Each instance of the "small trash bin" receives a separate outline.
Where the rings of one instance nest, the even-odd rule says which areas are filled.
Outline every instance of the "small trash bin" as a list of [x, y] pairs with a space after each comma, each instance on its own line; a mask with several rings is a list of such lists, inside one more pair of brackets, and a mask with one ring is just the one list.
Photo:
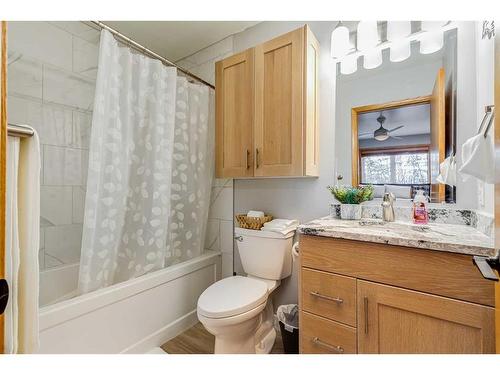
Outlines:
[[298, 320], [299, 316], [298, 311], [298, 306], [295, 304], [290, 304], [288, 305], [282, 305], [278, 307], [277, 312], [277, 316], [279, 323], [282, 339], [285, 354], [299, 354], [299, 333]]

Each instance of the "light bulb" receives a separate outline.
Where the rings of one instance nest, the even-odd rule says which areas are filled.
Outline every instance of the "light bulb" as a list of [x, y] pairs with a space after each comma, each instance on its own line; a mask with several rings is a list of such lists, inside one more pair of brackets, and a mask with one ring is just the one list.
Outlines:
[[357, 49], [360, 51], [366, 51], [376, 47], [379, 42], [378, 30], [376, 21], [360, 21], [357, 27]]
[[343, 26], [340, 26], [332, 31], [331, 38], [331, 54], [332, 58], [339, 59], [343, 57], [347, 54], [350, 49], [349, 38], [349, 31], [347, 27]]
[[429, 32], [425, 32], [420, 39], [420, 54], [430, 54], [435, 52], [439, 50], [443, 47], [444, 41], [444, 32], [440, 29], [438, 30]]
[[406, 39], [401, 39], [400, 41], [394, 42], [390, 45], [390, 61], [393, 62], [400, 62], [405, 60], [410, 57], [411, 53], [410, 40]]
[[379, 49], [374, 49], [370, 51], [369, 51], [364, 55], [363, 62], [363, 67], [366, 69], [372, 69], [376, 68], [382, 64], [382, 51]]
[[341, 62], [341, 66], [340, 70], [342, 74], [346, 75], [351, 74], [357, 71], [357, 60], [358, 56], [354, 54], [352, 55], [348, 55], [343, 58]]
[[393, 42], [398, 41], [405, 38], [409, 36], [411, 32], [411, 21], [388, 21], [387, 26], [387, 40]]
[[445, 21], [421, 21], [421, 30], [424, 31], [436, 31], [441, 29], [446, 23]]

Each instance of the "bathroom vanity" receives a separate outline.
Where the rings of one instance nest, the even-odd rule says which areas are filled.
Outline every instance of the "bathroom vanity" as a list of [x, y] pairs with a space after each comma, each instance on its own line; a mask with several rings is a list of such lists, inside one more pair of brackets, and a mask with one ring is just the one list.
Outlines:
[[300, 353], [495, 353], [494, 318], [494, 282], [485, 279], [473, 263], [473, 255], [489, 256], [494, 254], [492, 239], [471, 226], [432, 223], [423, 228], [400, 222], [369, 225], [355, 221], [344, 221], [333, 218], [324, 218], [300, 226], [300, 291], [299, 296], [300, 318]]

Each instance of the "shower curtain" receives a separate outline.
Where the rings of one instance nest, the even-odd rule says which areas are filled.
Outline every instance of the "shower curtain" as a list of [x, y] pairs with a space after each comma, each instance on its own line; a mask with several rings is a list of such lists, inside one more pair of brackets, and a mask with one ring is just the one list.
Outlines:
[[107, 30], [101, 32], [98, 72], [92, 124], [79, 279], [79, 293], [85, 293], [139, 276], [200, 254], [203, 249], [204, 232], [207, 219], [212, 170], [210, 153], [213, 148], [213, 141], [208, 123], [214, 112], [209, 110], [210, 94], [208, 88], [188, 83], [185, 78], [177, 76], [177, 70], [120, 45]]

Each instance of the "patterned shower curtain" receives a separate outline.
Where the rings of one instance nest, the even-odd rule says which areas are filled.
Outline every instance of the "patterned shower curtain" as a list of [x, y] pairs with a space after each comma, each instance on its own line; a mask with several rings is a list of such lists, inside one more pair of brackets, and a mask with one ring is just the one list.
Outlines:
[[120, 46], [108, 31], [103, 30], [101, 36], [98, 71], [92, 125], [79, 280], [79, 292], [84, 293], [127, 280], [197, 256], [202, 252], [204, 235], [208, 213], [209, 199], [213, 167], [213, 128], [209, 123], [213, 114], [211, 107], [211, 94], [207, 87], [189, 83], [184, 77], [178, 77], [176, 68], [165, 66], [159, 61], [134, 52], [129, 48]]

